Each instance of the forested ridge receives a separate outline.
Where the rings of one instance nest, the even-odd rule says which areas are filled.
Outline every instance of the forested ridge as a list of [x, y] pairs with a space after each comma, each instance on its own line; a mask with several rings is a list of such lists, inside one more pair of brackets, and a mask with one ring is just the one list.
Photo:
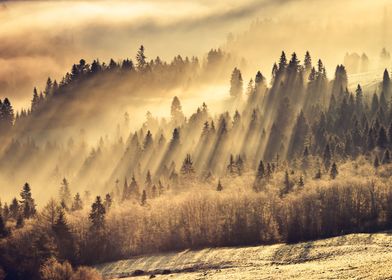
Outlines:
[[[392, 171], [390, 150], [392, 146], [392, 93], [390, 73], [385, 69], [382, 81], [370, 92], [364, 92], [360, 84], [354, 89], [348, 89], [348, 78], [345, 66], [338, 65], [332, 79], [328, 79], [322, 60], [315, 62], [307, 51], [301, 64], [295, 52], [288, 58], [284, 51], [272, 68], [270, 81], [259, 71], [246, 83], [239, 66], [234, 67], [230, 55], [220, 50], [211, 50], [202, 66], [197, 58], [183, 59], [179, 56], [169, 64], [157, 59], [147, 62], [142, 46], [137, 53], [135, 66], [128, 58], [119, 64], [112, 60], [107, 66], [96, 60], [89, 65], [82, 59], [59, 84], [49, 78], [43, 94], [34, 89], [31, 108], [14, 113], [10, 101], [6, 98], [1, 104], [0, 125], [4, 150], [1, 154], [0, 169], [11, 179], [21, 174], [30, 174], [35, 181], [48, 182], [44, 188], [53, 198], [38, 208], [34, 199], [40, 195], [33, 184], [25, 183], [19, 196], [11, 201], [2, 201], [0, 209], [0, 263], [9, 279], [22, 279], [30, 274], [35, 279], [50, 279], [51, 267], [77, 274], [70, 266], [90, 265], [146, 253], [215, 246], [232, 246], [304, 241], [354, 232], [372, 232], [392, 227], [392, 193], [390, 175]], [[86, 132], [82, 130], [72, 137], [61, 135], [49, 140], [39, 132], [66, 125], [66, 120], [81, 121], [78, 104], [98, 98], [98, 105], [87, 111], [91, 116], [105, 110], [106, 91], [94, 92], [94, 86], [108, 88], [122, 79], [121, 86], [130, 88], [134, 94], [142, 96], [147, 92], [191, 83], [208, 82], [229, 71], [227, 97], [222, 101], [223, 113], [212, 115], [207, 101], [201, 103], [192, 115], [184, 114], [179, 97], [173, 96], [169, 119], [159, 118], [149, 111], [142, 126], [134, 132], [129, 129], [130, 117], [127, 112], [113, 135], [102, 135], [92, 148], [84, 139]], [[122, 102], [130, 99], [111, 93], [110, 98]], [[27, 259], [20, 265], [20, 259]]]

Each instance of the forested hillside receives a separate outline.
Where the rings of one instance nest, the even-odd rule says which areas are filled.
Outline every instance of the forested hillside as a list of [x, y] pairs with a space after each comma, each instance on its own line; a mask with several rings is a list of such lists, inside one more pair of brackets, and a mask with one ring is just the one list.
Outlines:
[[[90, 65], [81, 59], [59, 84], [49, 78], [43, 94], [34, 89], [31, 108], [15, 113], [9, 100], [5, 98], [1, 104], [2, 147], [0, 166], [4, 182], [26, 181], [19, 196], [20, 186], [15, 184], [6, 190], [16, 198], [1, 199], [0, 216], [0, 263], [10, 279], [22, 279], [28, 275], [37, 278], [50, 279], [51, 268], [56, 267], [76, 273], [71, 266], [90, 265], [146, 253], [193, 248], [265, 244], [310, 240], [355, 232], [371, 232], [390, 228], [392, 224], [391, 154], [392, 134], [391, 80], [387, 69], [375, 88], [365, 93], [360, 84], [350, 90], [345, 66], [338, 65], [332, 79], [328, 79], [322, 60], [315, 62], [307, 51], [301, 64], [295, 52], [288, 59], [284, 51], [272, 68], [270, 82], [260, 71], [246, 83], [239, 66], [233, 66], [235, 59], [221, 50], [211, 50], [202, 66], [196, 58], [183, 60], [179, 55], [170, 65], [157, 59], [147, 62], [142, 46], [136, 56], [136, 65], [127, 58], [120, 64], [113, 61], [106, 65], [96, 60]], [[115, 126], [107, 111], [138, 98], [159, 95], [175, 87], [219, 80], [226, 72], [227, 96], [221, 102], [222, 111], [218, 114], [212, 113], [207, 101], [195, 106], [193, 115], [184, 113], [179, 96], [172, 96], [169, 119], [155, 116], [153, 111], [147, 113], [145, 122], [136, 130], [130, 129], [131, 117], [117, 109], [117, 114], [125, 120]], [[106, 117], [112, 124], [112, 129], [100, 126]], [[90, 128], [100, 132], [99, 136], [88, 132]], [[32, 259], [19, 265], [20, 258]], [[119, 88], [130, 90], [129, 96]]]

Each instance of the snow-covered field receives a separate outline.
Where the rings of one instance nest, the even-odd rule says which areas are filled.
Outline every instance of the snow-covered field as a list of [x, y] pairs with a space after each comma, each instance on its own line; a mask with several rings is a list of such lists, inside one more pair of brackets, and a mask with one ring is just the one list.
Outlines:
[[198, 250], [187, 250], [183, 252], [142, 256], [116, 262], [104, 264], [97, 267], [108, 279], [146, 279], [156, 277], [156, 279], [392, 279], [392, 233], [387, 232], [374, 234], [354, 234], [322, 240], [291, 245], [280, 244], [265, 246], [234, 248], [218, 248]]

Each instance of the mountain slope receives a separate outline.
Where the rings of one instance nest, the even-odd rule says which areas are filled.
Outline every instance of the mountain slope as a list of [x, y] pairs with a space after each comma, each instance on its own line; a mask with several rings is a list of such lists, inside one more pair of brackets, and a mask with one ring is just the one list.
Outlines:
[[339, 279], [392, 279], [392, 273], [392, 234], [388, 233], [366, 234], [354, 234], [327, 239], [291, 245], [283, 244], [264, 246], [237, 248], [217, 248], [156, 255], [136, 257], [131, 259], [101, 265], [97, 268], [109, 278], [114, 279], [118, 278], [135, 279], [132, 275], [143, 274], [140, 279], [146, 279], [153, 274], [159, 279]]

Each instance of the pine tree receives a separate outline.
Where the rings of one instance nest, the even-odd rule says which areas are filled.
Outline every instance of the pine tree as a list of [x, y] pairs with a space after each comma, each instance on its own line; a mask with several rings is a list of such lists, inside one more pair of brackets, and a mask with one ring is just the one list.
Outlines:
[[28, 219], [34, 216], [36, 212], [34, 199], [32, 197], [30, 185], [27, 183], [25, 183], [21, 192], [20, 195], [22, 199], [20, 202], [23, 213], [25, 219]]
[[105, 198], [104, 205], [106, 212], [110, 212], [109, 211], [112, 205], [112, 198], [110, 194], [108, 194], [110, 193], [106, 194]]
[[230, 153], [229, 163], [227, 167], [227, 170], [230, 175], [234, 175], [235, 174], [235, 170], [236, 166], [235, 165], [234, 156], [231, 154]]
[[147, 195], [146, 190], [143, 190], [141, 198], [141, 205], [144, 206], [147, 204]]
[[331, 156], [331, 152], [329, 144], [327, 144], [324, 150], [323, 156], [323, 160], [325, 168], [328, 170], [330, 166], [331, 158], [332, 158]]
[[330, 175], [331, 179], [335, 179], [337, 177], [338, 173], [338, 171], [336, 163], [334, 162], [331, 167]]
[[12, 127], [13, 126], [15, 117], [14, 116], [14, 112], [11, 104], [7, 97], [6, 97], [2, 103], [0, 99], [0, 132], [5, 134], [9, 133], [9, 132]]
[[219, 192], [223, 190], [223, 187], [220, 180], [218, 180], [218, 184], [216, 190]]
[[122, 195], [122, 201], [126, 200], [130, 198], [130, 193], [127, 181], [127, 178], [125, 178], [124, 183]]
[[378, 156], [376, 154], [374, 161], [374, 163], [373, 164], [376, 169], [380, 166], [378, 165], [380, 165]]
[[15, 219], [17, 219], [18, 218], [20, 209], [18, 201], [16, 198], [14, 198], [11, 203], [11, 204], [9, 208], [10, 212], [10, 216]]
[[147, 58], [144, 53], [145, 50], [143, 45], [141, 45], [137, 53], [136, 57], [137, 69], [140, 71], [144, 71], [146, 68], [147, 64], [146, 59], [147, 61]]
[[230, 96], [236, 98], [241, 97], [243, 90], [243, 82], [242, 75], [239, 69], [235, 68], [234, 69], [231, 76], [230, 85]]
[[65, 215], [64, 209], [60, 208], [58, 211], [57, 218], [54, 223], [52, 227], [57, 242], [57, 246], [59, 251], [59, 255], [60, 259], [65, 260], [70, 260], [70, 261], [74, 260], [75, 253], [74, 238], [68, 225], [66, 220]]
[[298, 187], [302, 187], [300, 188], [304, 187], [304, 182], [302, 174], [299, 179], [298, 185], [300, 186]]
[[64, 203], [65, 207], [65, 208], [69, 208], [69, 206], [71, 203], [71, 194], [69, 186], [69, 184], [66, 178], [63, 178], [62, 182], [61, 183], [59, 194], [60, 200], [61, 201]]
[[310, 71], [312, 68], [312, 62], [311, 57], [309, 51], [307, 51], [305, 55], [304, 62], [304, 68], [306, 71]]
[[159, 194], [157, 188], [155, 184], [153, 184], [151, 191], [151, 197], [154, 198], [158, 196]]
[[257, 175], [256, 176], [258, 180], [259, 180], [263, 179], [265, 175], [265, 171], [264, 164], [262, 160], [260, 160], [257, 171]]
[[144, 150], [147, 150], [152, 146], [153, 142], [152, 134], [151, 134], [150, 130], [148, 130], [144, 140], [143, 146]]
[[145, 184], [145, 188], [149, 193], [152, 189], [153, 184], [150, 171], [148, 170], [146, 175]]
[[131, 182], [129, 186], [129, 195], [128, 199], [132, 196], [137, 199], [139, 196], [140, 195], [139, 190], [139, 186], [136, 180], [134, 174], [131, 179]]
[[288, 194], [291, 190], [291, 182], [290, 180], [288, 171], [286, 169], [285, 173], [284, 182], [284, 187], [282, 193], [281, 191], [281, 195]]
[[53, 85], [52, 81], [50, 77], [48, 77], [45, 88], [44, 93], [46, 98], [48, 98], [53, 94], [52, 89], [53, 89]]
[[31, 110], [32, 112], [36, 111], [39, 107], [40, 103], [39, 101], [39, 97], [37, 89], [34, 87], [33, 93], [33, 97], [31, 103]]
[[374, 93], [372, 100], [371, 107], [371, 111], [373, 115], [378, 111], [379, 107], [379, 101], [378, 97], [376, 93]]
[[355, 102], [356, 104], [356, 112], [359, 114], [361, 114], [363, 110], [363, 94], [361, 86], [358, 84], [356, 91], [356, 98]]
[[235, 166], [236, 164], [237, 170], [237, 172], [239, 176], [241, 176], [244, 170], [244, 162], [241, 156], [239, 155], [238, 154], [236, 161]]
[[97, 195], [96, 200], [92, 205], [91, 210], [89, 217], [91, 223], [90, 230], [93, 232], [101, 232], [104, 230], [105, 224], [105, 215], [106, 213], [104, 205], [102, 204], [101, 197]]
[[387, 69], [386, 68], [383, 74], [382, 91], [386, 93], [388, 95], [390, 88], [390, 77]]
[[279, 63], [278, 71], [281, 72], [286, 69], [287, 65], [287, 60], [286, 55], [284, 51], [282, 51]]
[[193, 162], [191, 158], [190, 154], [187, 154], [183, 162], [181, 169], [181, 173], [184, 175], [190, 175], [194, 173], [193, 164]]
[[171, 108], [171, 119], [174, 125], [174, 126], [178, 126], [182, 124], [182, 123], [185, 119], [185, 117], [182, 111], [182, 108], [181, 103], [178, 97], [176, 96], [175, 96], [172, 101]]
[[76, 194], [73, 201], [71, 210], [74, 211], [78, 211], [83, 209], [83, 203], [82, 201], [79, 193], [76, 193]]
[[266, 178], [269, 179], [273, 176], [272, 175], [273, 171], [270, 163], [267, 163], [266, 174]]

